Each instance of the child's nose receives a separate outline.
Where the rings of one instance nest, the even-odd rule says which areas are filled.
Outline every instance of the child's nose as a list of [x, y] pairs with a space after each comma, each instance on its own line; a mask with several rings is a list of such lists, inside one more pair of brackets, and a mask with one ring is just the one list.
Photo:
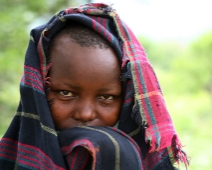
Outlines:
[[76, 109], [74, 109], [74, 113], [72, 115], [73, 119], [74, 119], [81, 122], [88, 122], [93, 120], [97, 117], [97, 113], [95, 108], [95, 104], [90, 101], [85, 101], [83, 102], [82, 102], [76, 106]]

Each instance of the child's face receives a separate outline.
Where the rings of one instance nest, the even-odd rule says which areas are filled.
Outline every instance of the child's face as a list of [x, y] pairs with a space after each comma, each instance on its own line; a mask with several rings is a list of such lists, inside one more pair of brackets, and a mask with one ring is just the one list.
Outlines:
[[120, 77], [121, 73], [119, 63], [117, 57], [111, 48], [105, 49], [101, 49], [97, 47], [82, 47], [72, 42], [70, 38], [66, 35], [60, 35], [55, 41], [53, 48], [50, 55], [52, 66], [49, 75], [51, 78], [47, 99], [53, 101], [51, 105], [51, 112], [56, 129], [61, 130], [77, 126], [114, 126], [118, 119], [122, 102], [121, 94], [122, 90], [121, 86]]

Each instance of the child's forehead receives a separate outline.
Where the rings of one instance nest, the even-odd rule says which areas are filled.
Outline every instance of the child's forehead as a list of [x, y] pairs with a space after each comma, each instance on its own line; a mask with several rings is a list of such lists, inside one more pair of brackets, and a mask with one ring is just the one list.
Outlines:
[[[78, 44], [73, 41], [72, 41], [70, 37], [66, 35], [61, 35], [63, 36], [58, 37], [53, 47], [50, 55], [51, 61], [55, 70], [60, 71], [62, 67], [67, 69], [66, 70], [72, 69], [72, 71], [77, 72], [81, 71], [88, 72], [88, 71], [93, 72], [97, 72], [98, 74], [98, 70], [107, 70], [120, 69], [118, 58], [112, 47], [104, 48], [100, 48], [97, 46], [93, 46], [85, 47]], [[110, 72], [111, 75], [114, 72]], [[107, 73], [106, 71], [104, 72]]]
[[118, 59], [115, 53], [112, 48], [103, 49], [91, 47], [83, 47], [73, 42], [67, 43], [69, 37], [65, 37], [60, 39], [56, 44], [55, 48], [52, 49], [51, 58], [52, 65], [51, 67], [49, 77], [50, 75], [52, 83], [55, 87], [55, 84], [68, 84], [72, 87], [84, 89], [84, 91], [98, 91], [104, 86], [110, 87], [112, 89], [116, 89], [118, 83], [120, 83], [120, 79], [121, 71]]
[[118, 40], [115, 34], [113, 36], [110, 31], [112, 26], [111, 25], [106, 28], [102, 28], [102, 32], [100, 32], [92, 27], [93, 28], [88, 27], [88, 25], [83, 24], [76, 21], [74, 21], [74, 22], [70, 20], [63, 28], [54, 35], [50, 42], [50, 44], [48, 48], [51, 54], [52, 47], [53, 48], [55, 48], [55, 42], [57, 42], [60, 37], [67, 37], [71, 38], [67, 40], [72, 41], [79, 45], [83, 47], [88, 47], [92, 49], [97, 48], [97, 47], [101, 49], [113, 48], [117, 55], [120, 63], [121, 65], [122, 59], [121, 44]]
[[63, 28], [63, 29], [56, 33], [52, 40], [51, 39], [50, 47], [59, 37], [63, 36], [64, 37], [70, 37], [70, 39], [81, 46], [86, 47], [93, 47], [106, 48], [110, 47], [109, 42], [101, 35], [97, 32], [90, 28], [82, 24], [76, 22], [72, 22], [68, 24]]

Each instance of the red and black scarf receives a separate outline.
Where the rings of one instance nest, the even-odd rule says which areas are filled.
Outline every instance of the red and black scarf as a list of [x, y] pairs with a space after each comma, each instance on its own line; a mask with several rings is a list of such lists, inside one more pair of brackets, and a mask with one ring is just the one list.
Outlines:
[[[158, 81], [142, 47], [132, 32], [111, 7], [104, 4], [92, 4], [92, 3], [73, 8], [69, 8], [61, 11], [54, 15], [48, 23], [36, 28], [31, 31], [29, 45], [26, 53], [24, 67], [24, 74], [20, 84], [21, 100], [15, 116], [6, 133], [0, 141], [0, 169], [18, 169], [22, 170], [29, 169], [89, 169], [106, 170], [110, 169], [119, 170], [136, 169], [148, 170], [175, 169], [174, 164], [180, 161], [187, 165], [188, 161], [186, 155], [182, 150], [179, 140], [166, 107], [163, 96]], [[45, 84], [47, 80], [47, 74], [51, 65], [48, 60], [48, 50], [52, 37], [68, 23], [74, 20], [92, 29], [102, 35], [110, 44], [115, 51], [121, 63], [122, 73], [121, 80], [123, 85], [124, 101], [120, 115], [117, 129], [108, 127], [78, 127], [66, 130], [59, 133], [55, 130], [45, 93]]]

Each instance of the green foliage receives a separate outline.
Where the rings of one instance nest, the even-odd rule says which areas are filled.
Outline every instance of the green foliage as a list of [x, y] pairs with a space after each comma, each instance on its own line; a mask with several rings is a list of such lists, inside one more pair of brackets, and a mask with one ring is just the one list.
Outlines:
[[29, 29], [30, 25], [36, 25], [38, 21], [40, 26], [41, 22], [42, 21], [46, 22], [53, 14], [62, 9], [66, 8], [70, 6], [77, 6], [81, 4], [90, 2], [90, 0], [78, 0], [80, 1], [72, 0], [38, 0], [34, 1], [22, 0], [0, 0], [0, 40], [1, 38], [0, 45], [0, 104], [0, 137], [4, 134], [15, 113], [19, 100], [19, 84], [23, 71], [24, 56], [28, 44], [29, 38]]
[[195, 42], [192, 44], [190, 50], [193, 57], [198, 63], [198, 64], [194, 66], [194, 63], [191, 67], [193, 72], [195, 66], [199, 71], [200, 72], [196, 73], [192, 72], [191, 74], [201, 83], [200, 86], [200, 87], [205, 89], [211, 96], [212, 99], [212, 66], [211, 62], [212, 58], [212, 32], [210, 32], [201, 37]]
[[176, 58], [180, 56], [185, 49], [180, 45], [174, 42], [162, 42], [158, 43], [152, 42], [149, 40], [143, 37], [138, 37], [138, 38], [143, 46], [145, 47], [145, 50], [148, 56], [148, 58], [153, 65], [154, 67], [158, 67], [161, 69], [165, 70], [169, 70], [172, 65], [171, 61], [172, 62], [174, 62]]

